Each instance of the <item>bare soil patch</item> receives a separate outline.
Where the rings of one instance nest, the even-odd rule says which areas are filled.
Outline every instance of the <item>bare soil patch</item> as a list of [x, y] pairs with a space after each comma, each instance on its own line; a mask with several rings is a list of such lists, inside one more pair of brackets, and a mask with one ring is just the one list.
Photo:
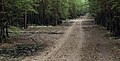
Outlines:
[[118, 45], [120, 48], [120, 44], [118, 40], [119, 39], [113, 39], [110, 37], [106, 37], [106, 34], [109, 32], [106, 30], [107, 29], [101, 26], [95, 25], [94, 22], [92, 22], [84, 21], [83, 24], [83, 28], [85, 32], [85, 42], [83, 44], [82, 51], [83, 49], [83, 54], [82, 61], [119, 61], [120, 59], [120, 52], [118, 47], [117, 49]]

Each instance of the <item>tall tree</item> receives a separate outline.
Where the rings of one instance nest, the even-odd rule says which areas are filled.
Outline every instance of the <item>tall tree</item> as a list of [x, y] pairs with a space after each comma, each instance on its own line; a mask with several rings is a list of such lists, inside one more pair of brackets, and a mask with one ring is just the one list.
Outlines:
[[8, 37], [8, 25], [7, 14], [5, 8], [5, 1], [4, 0], [0, 0], [0, 42], [4, 42], [2, 41]]

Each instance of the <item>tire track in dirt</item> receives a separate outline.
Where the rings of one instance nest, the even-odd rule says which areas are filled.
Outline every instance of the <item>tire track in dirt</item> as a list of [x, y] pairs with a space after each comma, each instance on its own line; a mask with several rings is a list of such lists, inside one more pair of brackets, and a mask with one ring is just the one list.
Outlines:
[[68, 37], [65, 41], [65, 42], [58, 51], [55, 52], [55, 54], [48, 58], [46, 61], [77, 61], [81, 60], [81, 56], [80, 58], [81, 54], [82, 50], [81, 52], [82, 43], [84, 40], [84, 34], [80, 26], [79, 26], [81, 22], [79, 21], [77, 21], [76, 25], [73, 29], [71, 33], [70, 33]]
[[47, 61], [45, 60], [51, 57], [51, 56], [55, 54], [55, 52], [59, 51], [62, 46], [65, 42], [66, 39], [68, 39], [68, 37], [71, 33], [73, 30], [73, 29], [75, 26], [77, 22], [76, 20], [71, 27], [66, 31], [64, 36], [60, 39], [59, 38], [57, 45], [56, 43], [57, 48], [56, 46], [50, 53], [47, 53], [49, 54], [40, 61]]
[[54, 52], [54, 54], [50, 54], [52, 55], [44, 59], [46, 60], [43, 61], [78, 61], [82, 59], [81, 56], [82, 52], [81, 47], [82, 49], [82, 43], [84, 40], [84, 31], [82, 29], [82, 24], [81, 26], [82, 21], [85, 21], [87, 17], [87, 15], [82, 19], [73, 20], [76, 21], [74, 25], [70, 28], [71, 29], [67, 31], [69, 32], [65, 34], [68, 36], [64, 37], [66, 38], [61, 41], [63, 44], [62, 43], [61, 47], [58, 47], [60, 48], [56, 51], [52, 51]]

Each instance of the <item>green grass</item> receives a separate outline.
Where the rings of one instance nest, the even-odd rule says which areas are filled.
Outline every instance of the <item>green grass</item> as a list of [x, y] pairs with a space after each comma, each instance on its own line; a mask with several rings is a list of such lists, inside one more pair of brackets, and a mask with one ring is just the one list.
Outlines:
[[11, 26], [9, 29], [10, 32], [12, 32], [17, 36], [21, 34], [20, 31], [22, 30], [18, 27]]

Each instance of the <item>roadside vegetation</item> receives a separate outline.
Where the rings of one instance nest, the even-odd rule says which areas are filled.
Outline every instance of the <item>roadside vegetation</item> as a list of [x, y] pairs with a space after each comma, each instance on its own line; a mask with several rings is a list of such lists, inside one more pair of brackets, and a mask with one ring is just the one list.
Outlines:
[[89, 9], [90, 13], [95, 19], [96, 24], [103, 26], [107, 28], [107, 31], [108, 29], [110, 33], [108, 33], [114, 36], [120, 36], [120, 2], [117, 0], [108, 0], [110, 1], [106, 0], [99, 0], [101, 1], [97, 0], [89, 0], [88, 5], [89, 3]]

